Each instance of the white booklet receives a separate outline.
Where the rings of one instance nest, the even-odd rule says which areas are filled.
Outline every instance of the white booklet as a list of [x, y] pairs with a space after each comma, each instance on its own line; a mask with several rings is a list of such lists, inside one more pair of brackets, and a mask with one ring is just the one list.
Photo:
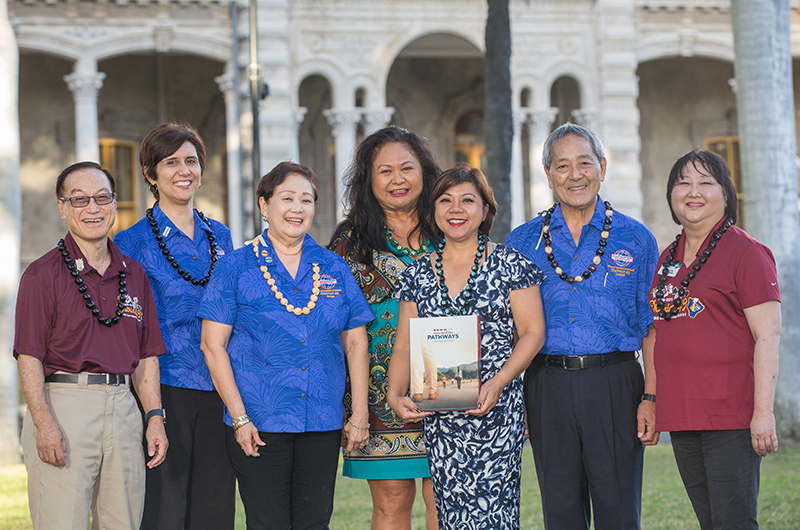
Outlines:
[[410, 319], [410, 394], [413, 401], [424, 411], [463, 411], [477, 408], [477, 403], [480, 386], [480, 318], [476, 315], [460, 316], [417, 318]]

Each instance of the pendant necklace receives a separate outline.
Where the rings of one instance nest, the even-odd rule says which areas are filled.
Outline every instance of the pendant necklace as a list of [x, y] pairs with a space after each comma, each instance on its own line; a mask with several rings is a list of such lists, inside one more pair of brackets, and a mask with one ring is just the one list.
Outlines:
[[687, 277], [680, 282], [680, 287], [673, 299], [672, 306], [670, 309], [666, 310], [666, 304], [663, 299], [665, 295], [665, 285], [668, 278], [669, 269], [673, 266], [674, 257], [681, 237], [681, 232], [677, 235], [669, 251], [661, 270], [661, 274], [656, 289], [655, 295], [658, 314], [661, 318], [667, 321], [671, 320], [679, 312], [691, 280], [695, 278], [696, 274], [707, 261], [710, 256], [717, 245], [722, 236], [733, 223], [729, 216], [718, 229], [713, 234], [706, 249], [702, 253], [697, 262], [692, 266], [692, 270], [688, 272]]
[[[175, 259], [167, 247], [153, 214], [153, 208], [146, 209], [146, 216], [148, 221], [162, 254], [177, 272], [184, 280], [192, 283], [192, 285], [206, 285], [210, 279], [214, 269], [218, 260], [217, 254], [218, 252], [214, 234], [209, 230], [207, 233], [207, 237], [211, 254], [209, 271], [205, 278], [199, 279], [193, 278], [190, 273], [186, 272]], [[193, 210], [210, 229], [211, 225], [202, 212], [195, 209]]]
[[[286, 309], [289, 312], [299, 316], [302, 314], [308, 315], [315, 306], [320, 292], [320, 269], [318, 263], [313, 263], [313, 286], [309, 301], [306, 306], [302, 308], [296, 307], [289, 303], [287, 298], [279, 291], [274, 278], [272, 278], [266, 265], [262, 265], [260, 269], [275, 296]], [[260, 236], [253, 239], [253, 248], [257, 262], [261, 256], [269, 260], [269, 255], [266, 249], [258, 251]]]
[[91, 311], [92, 315], [96, 317], [100, 323], [108, 327], [117, 324], [123, 314], [124, 302], [124, 297], [127, 293], [125, 278], [126, 274], [120, 271], [118, 274], [119, 279], [118, 284], [119, 299], [114, 317], [110, 319], [104, 318], [100, 316], [100, 312], [88, 291], [88, 287], [79, 276], [79, 272], [65, 245], [65, 240], [61, 239], [57, 246], [78, 288], [85, 302], [86, 307]]
[[468, 280], [463, 292], [464, 303], [459, 310], [449, 296], [442, 265], [442, 256], [446, 241], [444, 237], [438, 245], [436, 251], [435, 268], [438, 279], [440, 294], [440, 304], [442, 308], [447, 315], [467, 315], [472, 297], [472, 293], [476, 280], [482, 257], [486, 247], [487, 236], [481, 234], [478, 238], [478, 244], [473, 266], [472, 265]]
[[583, 273], [574, 277], [569, 275], [561, 269], [553, 254], [552, 243], [549, 228], [551, 217], [557, 207], [558, 203], [554, 205], [545, 212], [543, 222], [542, 233], [545, 244], [545, 251], [551, 266], [560, 279], [565, 281], [570, 284], [588, 279], [600, 263], [605, 251], [604, 249], [607, 245], [613, 213], [613, 209], [610, 201], [604, 201], [604, 205], [606, 209], [601, 236], [593, 261]]

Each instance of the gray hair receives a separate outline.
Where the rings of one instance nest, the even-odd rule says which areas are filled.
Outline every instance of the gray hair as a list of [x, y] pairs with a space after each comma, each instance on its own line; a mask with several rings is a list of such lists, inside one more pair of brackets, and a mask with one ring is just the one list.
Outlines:
[[542, 163], [545, 169], [549, 169], [553, 159], [553, 147], [555, 143], [569, 135], [574, 135], [584, 138], [589, 141], [599, 163], [604, 157], [604, 149], [601, 142], [595, 133], [591, 130], [585, 127], [571, 123], [565, 123], [557, 128], [549, 135], [544, 144], [542, 152]]

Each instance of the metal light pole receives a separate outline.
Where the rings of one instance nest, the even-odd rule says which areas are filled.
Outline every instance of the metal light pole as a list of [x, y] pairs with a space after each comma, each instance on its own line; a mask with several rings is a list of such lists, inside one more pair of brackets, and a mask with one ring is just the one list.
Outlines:
[[258, 60], [256, 9], [256, 0], [249, 0], [249, 33], [250, 55], [249, 73], [251, 97], [252, 122], [252, 164], [254, 197], [256, 201], [253, 218], [254, 238], [261, 234], [261, 217], [257, 203], [258, 197], [256, 191], [261, 176], [260, 165], [260, 137], [259, 106], [261, 100], [262, 72]]

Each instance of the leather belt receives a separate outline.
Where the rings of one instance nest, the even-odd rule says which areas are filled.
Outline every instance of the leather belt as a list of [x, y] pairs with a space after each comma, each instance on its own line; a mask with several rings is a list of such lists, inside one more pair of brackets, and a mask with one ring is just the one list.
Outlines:
[[[89, 373], [87, 384], [122, 385], [127, 384], [129, 380], [129, 375], [127, 374]], [[67, 383], [78, 384], [80, 374], [64, 373], [55, 373], [45, 377], [45, 382], [50, 383]]]
[[572, 371], [605, 366], [636, 359], [636, 351], [616, 351], [611, 353], [582, 355], [540, 355], [543, 359], [544, 364], [549, 367], [554, 367]]

